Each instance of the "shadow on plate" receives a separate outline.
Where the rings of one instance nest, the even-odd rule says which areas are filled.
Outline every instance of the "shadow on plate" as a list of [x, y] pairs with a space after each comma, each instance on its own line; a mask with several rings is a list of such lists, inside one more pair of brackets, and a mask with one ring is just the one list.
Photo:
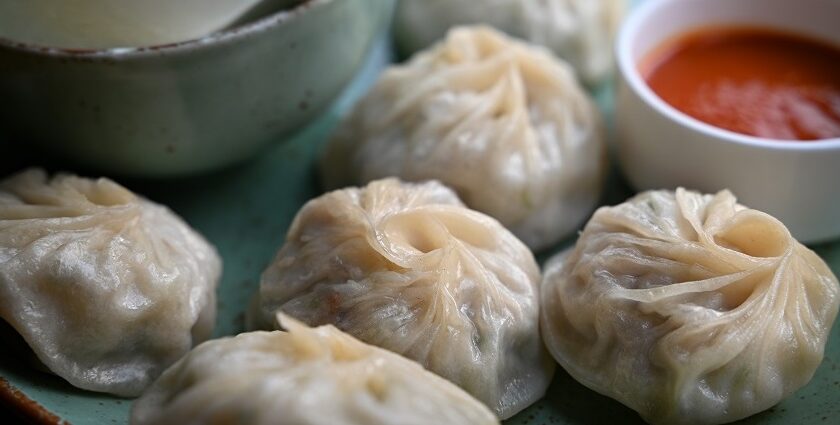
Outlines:
[[[575, 381], [566, 371], [559, 367], [544, 399], [533, 405], [513, 418], [503, 423], [507, 425], [596, 425], [611, 424], [630, 425], [645, 425], [646, 423], [636, 412], [615, 400], [600, 394]], [[732, 424], [736, 425], [759, 424], [764, 423], [771, 417], [785, 411], [778, 406]]]
[[612, 399], [594, 392], [576, 381], [566, 372], [559, 367], [544, 399], [519, 414], [512, 419], [505, 422], [505, 425], [540, 425], [559, 424], [566, 425], [599, 425], [603, 424], [644, 425], [645, 423], [636, 412]]

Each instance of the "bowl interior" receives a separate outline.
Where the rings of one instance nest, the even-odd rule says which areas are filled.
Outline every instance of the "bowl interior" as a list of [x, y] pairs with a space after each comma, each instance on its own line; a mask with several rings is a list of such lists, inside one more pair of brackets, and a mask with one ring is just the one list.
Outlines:
[[174, 43], [199, 38], [211, 33], [290, 7], [307, 0], [146, 0], [140, 1], [106, 0], [4, 0], [0, 2], [0, 37], [20, 43], [63, 49], [105, 49], [123, 47], [141, 47]]
[[627, 21], [621, 31], [617, 45], [617, 54], [620, 71], [632, 89], [660, 112], [684, 125], [720, 138], [748, 144], [757, 144], [776, 149], [820, 149], [840, 147], [840, 138], [824, 140], [817, 143], [781, 143], [728, 131], [702, 122], [679, 111], [665, 102], [648, 87], [639, 69], [640, 61], [668, 40], [692, 30], [717, 26], [742, 26], [765, 27], [799, 34], [840, 46], [840, 1], [826, 0], [689, 0], [648, 0]]

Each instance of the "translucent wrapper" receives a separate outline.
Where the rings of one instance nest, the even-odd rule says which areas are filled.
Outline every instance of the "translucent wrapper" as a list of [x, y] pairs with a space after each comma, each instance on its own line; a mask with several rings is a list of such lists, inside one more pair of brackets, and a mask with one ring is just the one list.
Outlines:
[[202, 344], [167, 371], [132, 407], [131, 425], [195, 424], [285, 425], [410, 425], [449, 424], [498, 425], [498, 421], [490, 410], [458, 387], [423, 369], [419, 364], [385, 350], [365, 344], [331, 326], [313, 329], [281, 316], [282, 325], [288, 332], [254, 332]]
[[543, 396], [555, 365], [541, 343], [538, 326], [538, 297], [539, 269], [529, 249], [493, 219], [464, 207], [453, 192], [437, 182], [409, 184], [390, 179], [372, 183], [363, 189], [353, 188], [329, 193], [306, 204], [295, 218], [282, 249], [263, 275], [258, 295], [248, 318], [252, 328], [271, 328], [277, 311], [282, 311], [311, 325], [332, 324], [363, 341], [414, 359], [430, 370], [460, 386], [494, 410], [502, 418], [508, 418]]
[[820, 257], [793, 239], [784, 225], [769, 215], [739, 205], [728, 190], [711, 196], [682, 190], [646, 192], [619, 206], [600, 209], [587, 225], [574, 250], [549, 261], [542, 287], [542, 333], [550, 351], [564, 368], [580, 382], [631, 407], [653, 424], [717, 424], [735, 421], [771, 407], [809, 381], [823, 358], [825, 344], [838, 310], [838, 281]]
[[400, 0], [396, 13], [394, 25], [398, 47], [404, 52], [413, 52], [426, 47], [443, 38], [449, 29], [456, 26], [483, 24], [492, 26], [511, 35], [548, 48], [555, 54], [571, 63], [583, 80], [593, 84], [603, 81], [613, 70], [613, 43], [627, 8], [627, 0]]
[[42, 170], [30, 170], [0, 182], [0, 316], [18, 332], [45, 366], [78, 388], [135, 397], [161, 373], [197, 343], [210, 336], [215, 322], [215, 291], [221, 272], [221, 262], [214, 248], [168, 209], [145, 200], [107, 179], [91, 180], [68, 175], [58, 175], [50, 180]]
[[336, 188], [393, 176], [411, 181], [438, 180], [455, 190], [468, 206], [496, 218], [530, 247], [537, 250], [550, 246], [577, 229], [591, 213], [599, 198], [606, 169], [606, 156], [600, 112], [577, 82], [568, 66], [554, 58], [545, 50], [515, 41], [488, 27], [454, 29], [444, 41], [405, 64], [387, 70], [368, 95], [358, 103], [329, 143], [319, 165], [326, 187]]

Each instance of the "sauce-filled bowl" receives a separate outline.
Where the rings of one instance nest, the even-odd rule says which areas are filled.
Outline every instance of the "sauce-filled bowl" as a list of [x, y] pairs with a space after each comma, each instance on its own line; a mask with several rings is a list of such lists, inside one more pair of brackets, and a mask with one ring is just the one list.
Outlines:
[[[714, 85], [685, 88], [712, 101], [700, 108], [690, 108], [665, 92], [657, 93], [651, 85], [655, 68], [682, 46], [685, 50], [689, 38], [712, 34], [704, 43], [716, 43], [714, 32], [719, 30], [717, 42], [729, 50], [738, 40], [720, 43], [720, 37], [731, 37], [738, 32], [762, 38], [761, 42], [788, 35], [789, 40], [840, 51], [839, 2], [831, 0], [648, 0], [631, 15], [620, 32], [616, 48], [619, 71], [617, 102], [618, 157], [623, 171], [632, 186], [640, 190], [683, 186], [708, 192], [729, 188], [745, 205], [768, 212], [783, 221], [800, 241], [815, 243], [840, 237], [840, 137], [834, 135], [834, 126], [840, 123], [840, 98], [833, 98], [833, 87], [817, 90], [824, 100], [817, 103], [776, 108], [793, 114], [769, 118], [765, 116], [767, 99], [780, 96], [775, 92], [761, 92], [785, 76], [774, 76], [768, 84], [759, 74], [753, 84], [736, 75], [726, 82], [737, 89], [753, 88], [753, 92], [739, 91], [729, 95], [731, 105], [719, 102], [722, 90]], [[816, 133], [795, 131], [801, 124], [796, 120], [797, 110], [800, 117], [819, 127]], [[778, 124], [788, 121], [792, 124], [765, 132], [759, 124]], [[681, 78], [678, 66], [671, 68], [669, 78]], [[757, 50], [747, 50], [742, 60], [746, 63]], [[686, 84], [696, 84], [697, 80], [686, 72]], [[753, 96], [755, 111], [745, 109]], [[812, 90], [823, 82], [817, 81], [807, 89]], [[693, 60], [704, 56], [695, 51]], [[780, 105], [790, 101], [783, 96]], [[834, 69], [840, 74], [840, 62]], [[802, 109], [818, 108], [809, 112]]]
[[[126, 30], [118, 35], [132, 38], [122, 41], [111, 38], [110, 32], [79, 34], [78, 47], [38, 45], [37, 37], [55, 41], [60, 34], [28, 34], [20, 29], [20, 40], [0, 37], [0, 139], [11, 145], [33, 144], [57, 157], [112, 174], [159, 177], [194, 174], [230, 165], [254, 155], [267, 144], [278, 142], [318, 116], [344, 88], [361, 65], [375, 37], [384, 31], [395, 0], [267, 0], [231, 2], [248, 7], [222, 10], [210, 16], [226, 27], [201, 37], [163, 45], [137, 46], [147, 35]], [[129, 45], [87, 49], [103, 40]], [[88, 17], [97, 23], [118, 18], [109, 15]], [[259, 8], [265, 5], [287, 7], [261, 14]], [[209, 31], [212, 27], [190, 28], [191, 34]], [[150, 7], [162, 7], [166, 2], [143, 3]], [[177, 39], [188, 33], [164, 34]], [[37, 11], [22, 11], [33, 17]]]

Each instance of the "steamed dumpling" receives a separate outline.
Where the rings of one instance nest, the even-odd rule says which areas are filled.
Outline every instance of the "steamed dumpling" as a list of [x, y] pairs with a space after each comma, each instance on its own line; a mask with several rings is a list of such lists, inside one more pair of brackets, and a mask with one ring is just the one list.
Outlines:
[[549, 48], [560, 57], [570, 62], [585, 81], [593, 83], [603, 80], [612, 71], [613, 61], [612, 44], [627, 7], [627, 0], [400, 0], [396, 15], [395, 28], [398, 46], [405, 51], [412, 52], [425, 47], [442, 38], [451, 27], [468, 24], [488, 24], [512, 35]]
[[331, 326], [311, 329], [287, 318], [279, 318], [287, 332], [254, 332], [202, 344], [164, 373], [132, 407], [131, 425], [194, 425], [217, 424], [258, 425], [422, 425], [487, 425], [499, 424], [493, 413], [463, 390], [425, 370], [417, 363], [382, 349], [365, 344]]
[[80, 388], [126, 396], [136, 396], [161, 373], [196, 344], [210, 336], [215, 320], [215, 289], [221, 273], [220, 259], [212, 246], [169, 210], [139, 197], [108, 179], [92, 180], [61, 174], [49, 179], [43, 171], [32, 169], [0, 182], [0, 316], [20, 334], [41, 362], [53, 372]]
[[453, 188], [469, 207], [485, 213], [497, 219], [533, 249], [547, 248], [578, 228], [595, 207], [599, 197], [606, 165], [600, 115], [590, 98], [578, 84], [569, 68], [541, 49], [525, 45], [488, 28], [477, 27], [453, 30], [444, 42], [419, 55], [407, 64], [389, 69], [367, 96], [358, 104], [331, 141], [321, 161], [321, 171], [326, 186], [333, 188], [393, 176], [412, 181], [436, 179]]
[[358, 338], [418, 361], [430, 370], [460, 386], [494, 410], [502, 418], [508, 418], [543, 396], [555, 366], [540, 340], [538, 325], [538, 297], [539, 269], [529, 249], [492, 218], [464, 207], [453, 192], [437, 182], [410, 184], [390, 179], [373, 182], [363, 189], [353, 188], [329, 193], [306, 204], [295, 218], [282, 249], [263, 275], [254, 308], [249, 318], [252, 327], [271, 328], [276, 312], [283, 311], [311, 325], [332, 324]]
[[644, 193], [619, 206], [599, 210], [586, 227], [573, 251], [549, 261], [542, 287], [542, 332], [548, 347], [560, 364], [578, 381], [633, 408], [652, 424], [719, 424], [738, 420], [773, 406], [809, 381], [823, 358], [825, 343], [838, 311], [838, 280], [818, 256], [792, 238], [783, 224], [767, 214], [741, 206], [729, 191], [705, 196], [680, 189], [676, 192], [662, 191]]

